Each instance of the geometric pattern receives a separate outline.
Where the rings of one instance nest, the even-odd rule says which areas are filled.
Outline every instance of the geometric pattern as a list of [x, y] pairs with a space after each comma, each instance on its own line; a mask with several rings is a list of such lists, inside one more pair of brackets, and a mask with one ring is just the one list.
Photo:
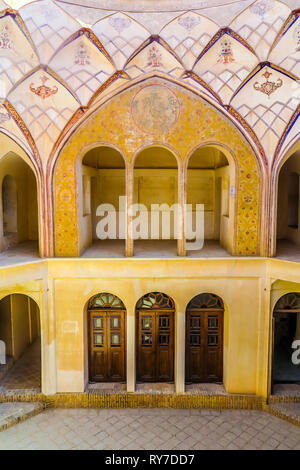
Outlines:
[[121, 70], [124, 66], [126, 62], [130, 57], [150, 35], [149, 31], [130, 17], [122, 13], [116, 13], [97, 22], [93, 27], [93, 31], [98, 37], [98, 38], [112, 58], [117, 69]]
[[183, 14], [173, 20], [163, 28], [160, 33], [160, 37], [164, 39], [182, 61], [185, 66], [186, 70], [191, 70], [196, 60], [204, 48], [219, 28], [217, 24], [211, 20], [196, 13], [191, 11]]
[[150, 72], [162, 71], [172, 76], [181, 77], [184, 72], [184, 68], [178, 59], [165, 42], [157, 36], [153, 36], [148, 39], [132, 57], [128, 63], [125, 66], [124, 70], [132, 79], [142, 74]]
[[14, 85], [24, 77], [31, 70], [38, 65], [39, 62], [32, 44], [28, 39], [20, 21], [20, 17], [14, 14], [6, 14], [0, 18], [0, 78], [1, 82], [0, 93], [0, 98], [5, 98]]
[[[220, 410], [153, 408], [151, 409], [50, 409], [1, 433], [0, 450], [100, 450], [114, 452], [117, 448], [131, 454], [133, 450], [164, 451], [171, 449], [177, 452], [212, 450], [299, 450], [300, 431], [298, 427], [263, 411], [245, 410]], [[298, 404], [294, 402], [293, 406], [294, 410]]]
[[[57, 80], [49, 70], [45, 69], [38, 69], [24, 80], [21, 85], [14, 89], [9, 96], [10, 101], [24, 121], [32, 136], [40, 153], [42, 160], [46, 163], [49, 154], [60, 133], [75, 111], [78, 108], [79, 104], [72, 92], [60, 83]], [[36, 87], [41, 84], [43, 77], [46, 79], [46, 83], [53, 91], [56, 87], [58, 92], [44, 99], [33, 92], [30, 87], [32, 85]]]
[[88, 30], [80, 30], [63, 48], [62, 47], [52, 59], [50, 63], [51, 68], [65, 81], [76, 94], [83, 106], [86, 106], [92, 96], [103, 83], [115, 72], [115, 68], [110, 60], [108, 55], [103, 52], [103, 48], [92, 32]]
[[280, 37], [278, 39], [274, 44], [269, 56], [269, 60], [274, 63], [293, 74], [300, 78], [300, 62], [299, 58], [300, 38], [300, 12], [297, 14], [295, 13], [290, 16], [287, 21], [285, 27], [281, 33]]
[[[286, 126], [299, 103], [295, 88], [295, 95], [291, 94], [293, 87], [298, 86], [297, 82], [286, 74], [284, 74], [278, 69], [271, 66], [266, 66], [258, 69], [236, 95], [231, 99], [231, 104], [247, 122], [256, 134], [264, 148], [266, 154], [269, 160], [273, 156], [278, 142]], [[271, 72], [271, 76], [270, 80], [275, 82], [281, 79], [283, 84], [269, 96], [256, 90], [256, 93], [251, 100], [246, 100], [249, 95], [249, 90], [254, 90], [254, 83], [264, 81], [263, 76], [266, 71]]]
[[30, 154], [32, 153], [31, 149], [23, 133], [20, 128], [4, 106], [5, 105], [0, 105], [0, 131], [12, 138], [16, 142], [24, 149]]
[[71, 35], [80, 29], [80, 25], [76, 20], [72, 18], [56, 4], [49, 0], [42, 0], [42, 1], [29, 4], [20, 9], [20, 14], [25, 23], [27, 28], [36, 47], [40, 60], [40, 64], [47, 64], [55, 52]]
[[231, 30], [232, 29], [247, 41], [247, 42], [256, 52], [261, 61], [267, 60], [268, 55], [271, 47], [286, 18], [288, 17], [290, 10], [287, 6], [278, 1], [270, 0], [257, 0], [242, 12], [238, 17], [234, 19], [230, 25]]
[[234, 33], [228, 29], [224, 29], [219, 31], [212, 39], [209, 44], [204, 50], [196, 62], [193, 70], [220, 96], [224, 104], [228, 104], [233, 94], [248, 75], [256, 66], [258, 62], [257, 56], [250, 48], [245, 46], [239, 37]]
[[[225, 16], [205, 7], [200, 10], [148, 11], [141, 11], [137, 6], [130, 12], [116, 12], [72, 3], [67, 8], [65, 3], [48, 0], [33, 1], [17, 0], [6, 1], [0, 0], [0, 102], [9, 101], [12, 106], [17, 106], [20, 117], [28, 128], [45, 162], [58, 137], [78, 108], [95, 106], [127, 85], [125, 81], [156, 73], [181, 81], [204, 96], [217, 101], [219, 105], [229, 107], [238, 113], [252, 129], [245, 128], [246, 133], [253, 131], [270, 159], [299, 100], [299, 86], [289, 73], [300, 78], [300, 19], [298, 10], [291, 12], [296, 2], [287, 5], [279, 0], [255, 0], [245, 10], [235, 7], [226, 13], [224, 5], [221, 10]], [[251, 79], [265, 60], [280, 68], [276, 73], [281, 77], [283, 84], [269, 98], [254, 88]], [[37, 98], [28, 88], [31, 83], [26, 79], [34, 75], [37, 70], [45, 71], [46, 86], [57, 87], [57, 92], [46, 99]], [[2, 129], [16, 137], [19, 142], [24, 142], [24, 133], [16, 130], [15, 122], [1, 122]], [[35, 86], [41, 85], [41, 75], [35, 78]], [[19, 12], [9, 9], [19, 7]]]

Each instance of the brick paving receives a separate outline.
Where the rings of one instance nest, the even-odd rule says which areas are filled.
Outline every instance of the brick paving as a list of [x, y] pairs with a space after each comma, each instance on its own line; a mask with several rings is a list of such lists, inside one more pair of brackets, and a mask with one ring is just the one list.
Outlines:
[[260, 411], [224, 410], [137, 409], [58, 409], [46, 411], [1, 433], [0, 438], [0, 449], [101, 449], [108, 450], [135, 449], [164, 450], [239, 449], [295, 449], [300, 450], [300, 428], [269, 414]]
[[300, 403], [294, 402], [296, 403], [282, 403], [274, 404], [270, 405], [270, 408], [289, 418], [293, 419], [294, 421], [299, 423], [300, 426]]
[[[17, 403], [11, 402], [13, 403], [7, 402], [9, 403], [0, 403], [0, 432], [4, 429], [17, 423], [18, 421], [27, 419], [29, 417], [40, 412], [44, 409], [43, 405], [40, 403], [25, 403], [15, 402]], [[1, 436], [0, 441], [1, 443]]]
[[40, 337], [33, 344], [29, 346], [4, 377], [0, 383], [0, 394], [11, 394], [23, 392], [28, 393], [39, 393], [41, 388], [41, 368]]

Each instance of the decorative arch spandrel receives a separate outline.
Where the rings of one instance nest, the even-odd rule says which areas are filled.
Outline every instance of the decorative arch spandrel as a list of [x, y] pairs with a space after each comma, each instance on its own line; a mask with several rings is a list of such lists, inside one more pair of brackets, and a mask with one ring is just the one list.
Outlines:
[[233, 255], [260, 255], [261, 185], [261, 169], [256, 156], [250, 145], [233, 123], [200, 97], [162, 79], [155, 78], [139, 84], [119, 94], [103, 105], [85, 120], [72, 134], [58, 155], [55, 165], [53, 178], [54, 192], [54, 235], [56, 256], [79, 256], [79, 238], [76, 169], [79, 161], [89, 146], [96, 142], [117, 147], [123, 155], [128, 165], [139, 148], [150, 145], [160, 145], [175, 149], [183, 160], [187, 159], [195, 147], [207, 144], [229, 149], [236, 165], [235, 188], [230, 191], [235, 200], [235, 231]]

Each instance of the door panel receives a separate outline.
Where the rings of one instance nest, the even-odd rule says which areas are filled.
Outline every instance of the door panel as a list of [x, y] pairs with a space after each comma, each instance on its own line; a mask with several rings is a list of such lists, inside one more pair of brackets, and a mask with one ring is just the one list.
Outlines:
[[137, 374], [138, 380], [145, 382], [155, 381], [156, 367], [155, 357], [156, 343], [156, 338], [155, 333], [156, 329], [155, 322], [155, 313], [149, 312], [145, 313], [139, 313], [138, 317], [138, 363]]
[[154, 311], [148, 312], [138, 311], [138, 318], [137, 343], [137, 380], [144, 382], [158, 382], [173, 381], [174, 375], [174, 337], [174, 312]]
[[186, 382], [221, 382], [223, 371], [223, 311], [195, 309], [187, 311], [186, 326]]
[[116, 382], [125, 380], [125, 311], [97, 311], [94, 310], [89, 312], [90, 319], [89, 326], [90, 347], [89, 348], [89, 377], [91, 381], [98, 382]]
[[157, 359], [156, 376], [156, 380], [160, 382], [173, 381], [174, 374], [173, 372], [174, 366], [173, 361], [174, 349], [173, 345], [174, 339], [173, 327], [174, 315], [173, 313], [166, 313], [156, 312], [156, 327], [157, 331], [156, 335], [157, 339], [157, 344], [156, 353]]

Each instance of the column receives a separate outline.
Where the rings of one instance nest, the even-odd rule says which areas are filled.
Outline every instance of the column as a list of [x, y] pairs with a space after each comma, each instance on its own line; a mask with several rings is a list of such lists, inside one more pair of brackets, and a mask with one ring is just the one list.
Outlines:
[[184, 393], [185, 389], [185, 312], [184, 308], [178, 308], [178, 311], [176, 311], [176, 317], [175, 340], [175, 389], [176, 393]]
[[126, 210], [126, 256], [129, 257], [133, 256], [134, 252], [131, 221], [132, 217], [129, 210], [133, 203], [134, 168], [132, 162], [127, 162], [126, 167], [126, 197], [127, 201]]
[[179, 237], [177, 241], [177, 252], [178, 256], [186, 256], [186, 248], [185, 225], [185, 213], [186, 191], [186, 167], [184, 162], [182, 162], [178, 168], [178, 203], [180, 208], [178, 216], [179, 233]]
[[127, 355], [126, 359], [127, 369], [127, 392], [135, 392], [136, 374], [136, 346], [135, 323], [135, 310], [133, 307], [133, 314], [127, 313], [127, 349], [126, 347]]
[[41, 338], [41, 353], [42, 375], [42, 393], [47, 394], [45, 395], [55, 394], [57, 390], [57, 376], [56, 353], [56, 323], [55, 314], [54, 291], [54, 280], [50, 278], [43, 283], [44, 290], [40, 295], [41, 300], [40, 303], [40, 312]]

